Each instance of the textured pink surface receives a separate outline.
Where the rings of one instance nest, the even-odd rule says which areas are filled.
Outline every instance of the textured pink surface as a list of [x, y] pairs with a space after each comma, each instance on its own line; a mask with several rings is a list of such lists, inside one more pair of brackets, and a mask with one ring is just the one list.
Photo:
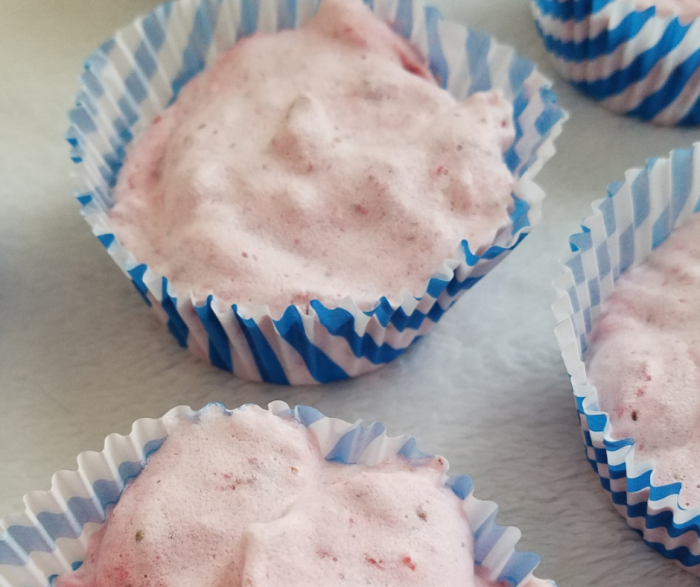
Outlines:
[[[700, 0], [635, 0], [639, 9], [645, 9], [652, 6], [656, 6], [658, 16], [665, 17], [673, 15], [680, 16], [682, 21], [689, 22], [700, 15]], [[616, 0], [619, 2], [624, 0]]]
[[511, 105], [496, 93], [481, 93], [459, 103], [437, 86], [415, 52], [359, 1], [324, 0], [317, 17], [301, 29], [272, 35], [258, 34], [237, 43], [215, 65], [188, 84], [175, 102], [133, 146], [114, 190], [115, 205], [111, 213], [117, 237], [140, 260], [171, 279], [180, 292], [193, 291], [198, 302], [212, 292], [227, 302], [253, 306], [268, 304], [277, 315], [292, 303], [304, 306], [314, 297], [333, 307], [350, 295], [362, 309], [370, 309], [383, 294], [396, 302], [403, 286], [416, 295], [422, 294], [429, 278], [466, 237], [473, 253], [489, 247], [499, 230], [507, 226], [513, 180], [501, 157], [514, 138]]
[[57, 578], [55, 587], [181, 587], [204, 586], [255, 587], [272, 586], [327, 587], [335, 585], [426, 586], [484, 587], [495, 584], [475, 576], [472, 533], [459, 499], [444, 484], [445, 460], [437, 456], [418, 466], [396, 456], [375, 467], [328, 462], [323, 458], [314, 436], [303, 426], [251, 405], [226, 416], [214, 408], [203, 414], [198, 424], [183, 420], [172, 428], [162, 448], [152, 457], [144, 471], [124, 493], [103, 529], [91, 539], [85, 563], [77, 572]]
[[700, 216], [696, 215], [653, 252], [643, 265], [632, 270], [618, 281], [617, 291], [607, 302], [604, 313], [594, 327], [588, 363], [589, 378], [597, 388], [601, 409], [609, 413], [615, 438], [635, 438], [635, 460], [639, 462], [650, 459], [656, 460], [656, 485], [682, 481], [681, 506], [700, 506], [700, 464], [697, 459], [700, 446], [700, 309], [698, 294], [700, 290]]

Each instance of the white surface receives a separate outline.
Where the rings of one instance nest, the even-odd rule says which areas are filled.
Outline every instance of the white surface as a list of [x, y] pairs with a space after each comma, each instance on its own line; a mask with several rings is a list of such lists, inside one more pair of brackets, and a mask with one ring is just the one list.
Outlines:
[[566, 239], [608, 183], [621, 179], [625, 168], [641, 165], [646, 157], [666, 155], [671, 148], [685, 148], [700, 137], [697, 130], [661, 129], [606, 113], [555, 78], [535, 30], [526, 0], [434, 0], [446, 16], [490, 33], [535, 61], [555, 80], [560, 101], [572, 114], [558, 143], [560, 151], [537, 178], [547, 193], [543, 222], [512, 255], [460, 302], [431, 334], [395, 363], [360, 379], [322, 387], [288, 389], [243, 382], [192, 357], [162, 328], [87, 228], [73, 198], [67, 145], [62, 138], [83, 58], [118, 27], [157, 4], [152, 0], [0, 0], [0, 515], [22, 510], [21, 495], [30, 490], [48, 488], [52, 472], [73, 467], [79, 451], [100, 448], [107, 433], [128, 431], [133, 420], [145, 416], [157, 417], [179, 403], [197, 408], [215, 399], [232, 408], [244, 402], [266, 403], [274, 399], [313, 405], [328, 415], [349, 419], [382, 420], [392, 434], [413, 433], [422, 448], [448, 456], [453, 472], [469, 474], [475, 480], [477, 496], [500, 504], [499, 522], [518, 526], [523, 532], [522, 547], [543, 556], [538, 575], [557, 580], [561, 587], [597, 585], [616, 587], [699, 586], [700, 581], [651, 551], [615, 512], [584, 457], [572, 393], [553, 335], [551, 278], [558, 272], [556, 260], [566, 249]]

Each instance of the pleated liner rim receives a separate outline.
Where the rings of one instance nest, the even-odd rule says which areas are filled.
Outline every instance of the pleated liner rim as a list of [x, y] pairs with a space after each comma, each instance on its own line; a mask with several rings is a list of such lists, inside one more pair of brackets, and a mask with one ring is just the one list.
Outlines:
[[552, 308], [558, 323], [555, 332], [574, 391], [587, 460], [599, 476], [602, 486], [611, 496], [614, 505], [651, 548], [695, 574], [700, 575], [700, 505], [685, 509], [679, 502], [682, 483], [656, 485], [652, 479], [655, 462], [634, 462], [635, 444], [633, 438], [613, 439], [609, 414], [599, 409], [597, 390], [587, 378], [583, 356], [588, 346], [588, 335], [605, 302], [614, 292], [614, 284], [624, 271], [643, 262], [655, 247], [662, 243], [675, 228], [700, 211], [700, 143], [695, 143], [692, 149], [672, 151], [669, 158], [649, 159], [643, 169], [627, 170], [625, 181], [609, 185], [607, 197], [592, 203], [594, 213], [581, 222], [582, 232], [571, 235], [569, 242], [572, 253], [562, 260], [563, 273], [553, 283], [559, 297]]
[[678, 16], [657, 17], [655, 7], [639, 8], [635, 0], [620, 2], [613, 0], [530, 0], [536, 26], [547, 50], [552, 56], [560, 74], [581, 92], [598, 101], [609, 110], [662, 125], [695, 126], [700, 124], [700, 17], [684, 24]]

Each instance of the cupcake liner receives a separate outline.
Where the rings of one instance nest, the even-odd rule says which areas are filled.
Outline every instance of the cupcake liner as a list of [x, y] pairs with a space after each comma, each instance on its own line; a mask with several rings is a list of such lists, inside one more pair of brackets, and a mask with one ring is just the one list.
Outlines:
[[641, 10], [635, 0], [620, 2], [613, 0], [531, 0], [531, 6], [538, 30], [561, 75], [579, 90], [610, 110], [664, 125], [700, 125], [700, 17], [685, 23], [675, 16], [657, 17], [655, 6]]
[[382, 297], [371, 311], [360, 311], [352, 299], [346, 299], [336, 308], [328, 308], [314, 299], [307, 308], [290, 305], [279, 319], [265, 306], [255, 308], [225, 304], [211, 296], [203, 303], [193, 299], [189, 292], [177, 292], [165, 276], [157, 275], [122, 247], [113, 233], [108, 214], [112, 205], [111, 190], [131, 139], [171, 102], [184, 84], [239, 38], [258, 30], [273, 31], [302, 25], [318, 9], [316, 0], [181, 0], [163, 5], [121, 31], [87, 59], [67, 137], [72, 146], [72, 158], [77, 164], [78, 196], [84, 217], [101, 243], [182, 346], [189, 348], [198, 356], [243, 378], [282, 384], [324, 383], [364, 373], [394, 359], [432, 327], [449, 307], [515, 247], [539, 219], [543, 193], [531, 180], [554, 152], [553, 140], [559, 135], [566, 115], [558, 106], [549, 82], [536, 71], [533, 64], [484, 35], [443, 20], [438, 11], [415, 0], [374, 0], [369, 6], [428, 57], [432, 72], [454, 96], [461, 99], [476, 91], [499, 88], [513, 104], [517, 138], [504, 159], [517, 180], [512, 225], [500, 232], [492, 246], [481, 255], [472, 254], [466, 241], [439, 267], [419, 296], [403, 288], [396, 303]]
[[627, 520], [630, 526], [642, 535], [647, 544], [668, 558], [675, 560], [692, 573], [700, 575], [700, 506], [684, 509], [679, 502], [681, 483], [657, 486], [653, 480], [655, 462], [635, 462], [635, 442], [630, 438], [614, 440], [608, 414], [600, 410], [596, 388], [588, 381], [583, 356], [588, 346], [588, 337], [604, 303], [615, 292], [615, 283], [624, 271], [645, 261], [653, 249], [664, 241], [674, 229], [700, 210], [700, 143], [695, 143], [692, 150], [674, 150], [668, 158], [650, 159], [644, 168], [625, 172], [625, 181], [609, 186], [608, 197], [593, 203], [594, 214], [582, 221], [583, 232], [570, 236], [571, 253], [563, 262], [565, 272], [554, 283], [559, 296], [553, 307], [558, 323], [555, 331], [573, 387], [588, 461], [599, 476], [603, 488], [610, 493], [615, 507]]
[[[222, 404], [209, 404], [197, 412], [186, 406], [175, 407], [160, 419], [141, 419], [134, 422], [130, 435], [113, 434], [107, 437], [103, 452], [85, 452], [78, 455], [78, 471], [62, 471], [54, 474], [50, 491], [29, 493], [23, 498], [27, 507], [24, 513], [0, 518], [0, 587], [46, 587], [56, 575], [68, 572], [81, 565], [90, 536], [105, 522], [107, 509], [117, 502], [123, 490], [143, 469], [150, 455], [160, 448], [168, 434], [169, 425], [182, 418], [196, 418], [205, 410], [221, 410], [230, 414]], [[430, 456], [417, 449], [415, 440], [411, 436], [389, 437], [381, 423], [364, 426], [326, 417], [312, 407], [298, 406], [292, 409], [284, 402], [274, 401], [267, 406], [271, 413], [283, 418], [292, 418], [310, 429], [316, 438], [326, 459], [347, 464], [377, 465], [394, 454], [418, 462]], [[527, 583], [540, 559], [536, 554], [519, 552], [514, 549], [522, 533], [514, 527], [500, 527], [495, 521], [498, 509], [495, 503], [479, 500], [473, 496], [473, 483], [468, 476], [446, 477], [445, 483], [463, 502], [463, 507], [475, 534], [475, 560], [486, 572], [487, 577], [513, 587]]]

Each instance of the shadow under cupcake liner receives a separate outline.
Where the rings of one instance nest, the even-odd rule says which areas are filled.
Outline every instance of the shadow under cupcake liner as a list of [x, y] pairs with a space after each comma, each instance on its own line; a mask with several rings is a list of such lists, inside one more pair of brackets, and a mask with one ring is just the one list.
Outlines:
[[67, 138], [72, 146], [72, 158], [77, 165], [78, 193], [82, 213], [100, 242], [179, 342], [200, 357], [243, 378], [281, 384], [324, 383], [362, 374], [394, 359], [428, 331], [456, 301], [519, 243], [539, 219], [543, 193], [531, 180], [554, 153], [553, 143], [568, 115], [557, 105], [550, 83], [536, 71], [534, 65], [485, 35], [443, 20], [438, 11], [415, 0], [376, 0], [370, 4], [375, 13], [416, 46], [428, 59], [432, 74], [458, 99], [478, 91], [499, 88], [513, 104], [516, 140], [505, 155], [505, 162], [517, 180], [511, 224], [482, 255], [473, 255], [466, 240], [437, 270], [420, 296], [402, 289], [397, 303], [381, 297], [373, 311], [362, 311], [348, 298], [337, 308], [327, 308], [316, 299], [306, 308], [290, 305], [279, 320], [273, 317], [266, 306], [254, 308], [225, 304], [213, 297], [198, 305], [187, 292], [177, 292], [165, 276], [155, 274], [120, 245], [110, 226], [111, 191], [131, 140], [174, 100], [180, 88], [238, 39], [257, 31], [272, 31], [300, 26], [316, 12], [315, 0], [183, 0], [165, 4], [119, 32], [87, 59]]
[[[78, 471], [60, 471], [53, 476], [51, 490], [44, 492], [32, 492], [25, 496], [25, 513], [0, 518], [0, 584], [4, 587], [46, 587], [56, 575], [68, 572], [79, 567], [85, 555], [89, 538], [105, 522], [108, 508], [118, 502], [121, 494], [131, 481], [141, 473], [150, 455], [159, 449], [167, 437], [166, 422], [185, 418], [196, 419], [203, 410], [216, 409], [229, 413], [222, 404], [209, 404], [197, 412], [184, 406], [172, 409], [161, 419], [138, 419], [127, 436], [113, 434], [107, 437], [103, 452], [83, 452], [78, 457]], [[291, 418], [309, 428], [316, 437], [326, 459], [346, 464], [378, 465], [390, 456], [398, 455], [417, 463], [430, 456], [420, 451], [411, 436], [388, 437], [381, 422], [362, 427], [360, 420], [353, 424], [337, 419], [329, 418], [309, 406], [297, 406], [292, 409], [282, 401], [269, 403], [269, 410], [278, 417]], [[498, 509], [495, 503], [479, 500], [473, 496], [473, 482], [467, 475], [461, 475], [447, 478], [446, 484], [463, 502], [463, 508], [474, 531], [475, 564], [486, 568], [489, 579], [501, 581], [511, 587], [516, 587], [529, 580], [540, 559], [536, 554], [516, 551], [515, 547], [522, 534], [516, 528], [499, 526], [495, 521]]]
[[700, 576], [700, 506], [685, 509], [679, 502], [681, 483], [657, 486], [653, 480], [654, 462], [634, 462], [635, 444], [633, 438], [613, 439], [608, 413], [600, 410], [596, 388], [588, 381], [583, 356], [588, 347], [588, 338], [605, 302], [615, 292], [615, 283], [624, 271], [645, 261], [656, 247], [693, 214], [700, 212], [700, 142], [690, 150], [672, 151], [669, 158], [650, 159], [644, 168], [626, 171], [624, 181], [608, 187], [608, 197], [593, 203], [594, 214], [582, 222], [583, 231], [570, 237], [571, 254], [563, 260], [565, 272], [554, 283], [560, 297], [553, 307], [558, 323], [555, 331], [573, 387], [588, 461], [599, 476], [603, 488], [610, 493], [614, 505], [651, 548], [676, 561], [692, 573]]
[[553, 57], [558, 70], [572, 85], [610, 110], [665, 125], [691, 126], [700, 124], [700, 18], [684, 25], [677, 17], [657, 17], [655, 7], [637, 10], [635, 0], [620, 2], [613, 0], [530, 0], [537, 28], [547, 50]]

